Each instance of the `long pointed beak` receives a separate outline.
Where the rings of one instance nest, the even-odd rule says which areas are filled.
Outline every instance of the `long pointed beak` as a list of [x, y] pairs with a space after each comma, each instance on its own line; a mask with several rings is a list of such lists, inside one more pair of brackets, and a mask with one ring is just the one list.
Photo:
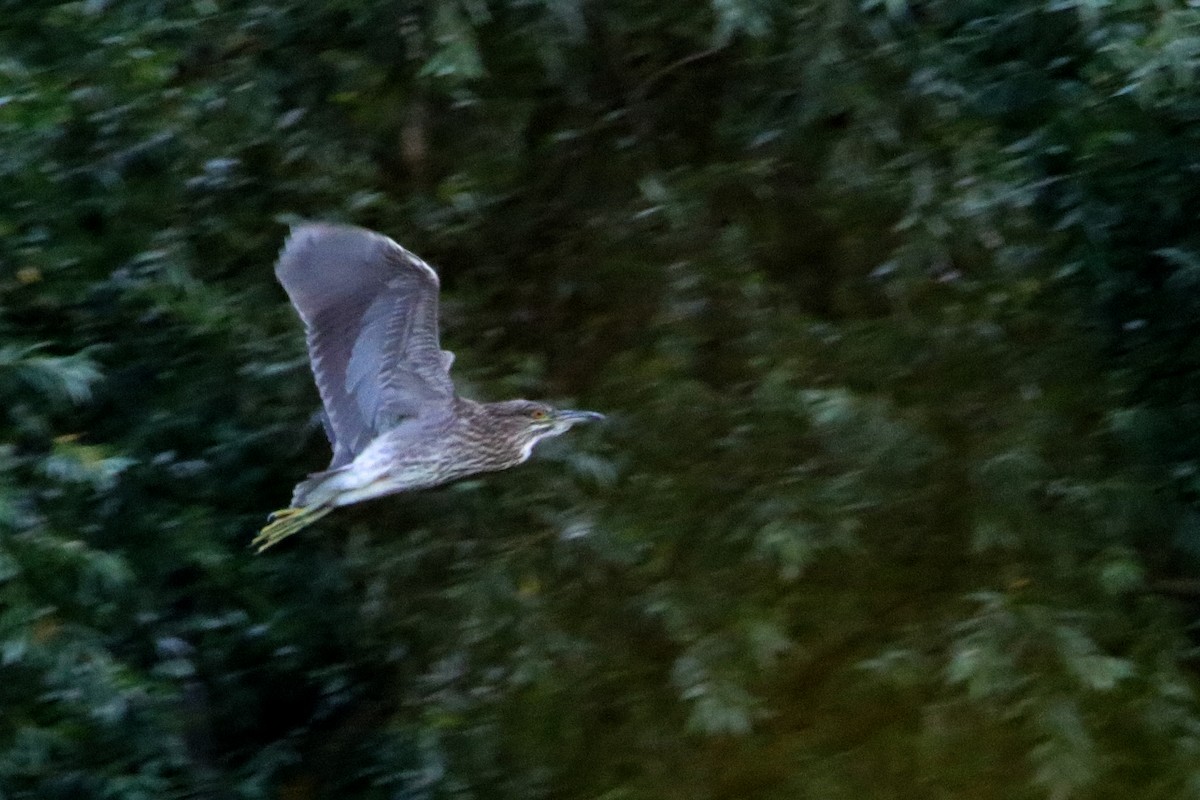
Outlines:
[[555, 422], [563, 422], [571, 424], [600, 421], [605, 419], [605, 415], [596, 412], [577, 410], [558, 410], [554, 416]]

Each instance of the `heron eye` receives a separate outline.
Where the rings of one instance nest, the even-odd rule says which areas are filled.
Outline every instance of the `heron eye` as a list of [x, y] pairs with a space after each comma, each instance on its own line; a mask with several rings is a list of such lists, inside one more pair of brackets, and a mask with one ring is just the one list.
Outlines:
[[539, 409], [535, 409], [530, 414], [531, 418], [536, 421], [540, 421], [545, 420], [548, 416], [547, 412], [543, 410]]

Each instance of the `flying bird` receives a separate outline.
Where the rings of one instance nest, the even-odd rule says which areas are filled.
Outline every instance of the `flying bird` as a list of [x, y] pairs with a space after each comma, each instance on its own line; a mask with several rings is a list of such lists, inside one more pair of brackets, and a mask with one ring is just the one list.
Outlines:
[[311, 367], [323, 405], [325, 428], [334, 454], [327, 470], [312, 474], [296, 486], [289, 507], [273, 513], [253, 542], [260, 552], [343, 506], [403, 491], [433, 487], [476, 473], [506, 469], [528, 460], [537, 441], [562, 434], [577, 423], [602, 419], [603, 415], [591, 411], [563, 410], [524, 399], [483, 404], [458, 396], [449, 374], [454, 355], [440, 348], [438, 326], [439, 277], [427, 263], [386, 236], [362, 228], [328, 224], [305, 224], [294, 227], [278, 258], [275, 273], [305, 326]]

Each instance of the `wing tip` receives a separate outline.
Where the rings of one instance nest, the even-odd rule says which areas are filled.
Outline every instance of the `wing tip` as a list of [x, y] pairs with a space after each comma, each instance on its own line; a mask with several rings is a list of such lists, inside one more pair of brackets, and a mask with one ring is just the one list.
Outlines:
[[430, 279], [440, 289], [440, 279], [436, 270], [424, 260], [386, 235], [370, 229], [349, 224], [328, 222], [316, 220], [309, 220], [293, 223], [280, 249], [275, 268], [277, 276], [298, 259], [303, 251], [318, 244], [323, 237], [338, 234], [352, 235], [379, 242], [396, 251], [404, 260], [418, 269]]
[[357, 232], [370, 234], [374, 232], [356, 226], [320, 221], [303, 221], [292, 224], [281, 248], [281, 256], [289, 251], [295, 251], [301, 247], [312, 243], [315, 238], [335, 232]]

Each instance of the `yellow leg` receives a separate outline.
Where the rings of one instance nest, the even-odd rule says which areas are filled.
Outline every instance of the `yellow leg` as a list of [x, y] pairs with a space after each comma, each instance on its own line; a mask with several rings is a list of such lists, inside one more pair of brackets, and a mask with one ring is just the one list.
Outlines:
[[294, 507], [290, 507], [284, 509], [278, 510], [268, 515], [268, 523], [284, 519], [297, 515], [306, 509]]
[[272, 546], [287, 537], [312, 524], [328, 514], [333, 510], [332, 506], [289, 508], [272, 513], [268, 518], [268, 523], [253, 540], [251, 544], [260, 552]]

